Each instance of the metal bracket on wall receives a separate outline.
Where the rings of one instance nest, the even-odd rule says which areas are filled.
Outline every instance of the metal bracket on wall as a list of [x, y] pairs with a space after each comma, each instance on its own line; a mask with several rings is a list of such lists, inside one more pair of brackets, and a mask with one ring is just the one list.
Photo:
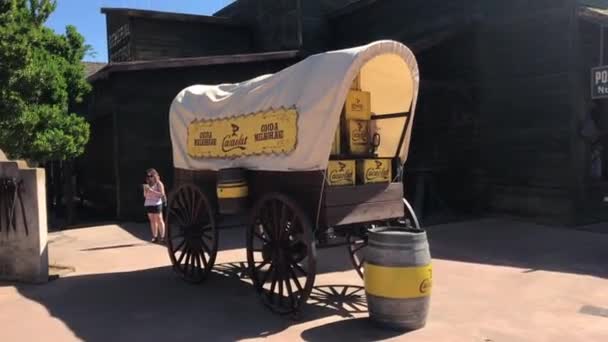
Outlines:
[[4, 229], [7, 235], [11, 229], [15, 232], [17, 231], [17, 222], [16, 218], [17, 214], [17, 206], [20, 207], [21, 214], [26, 235], [29, 235], [29, 231], [26, 218], [25, 209], [22, 197], [23, 185], [23, 181], [15, 178], [0, 178], [0, 233]]

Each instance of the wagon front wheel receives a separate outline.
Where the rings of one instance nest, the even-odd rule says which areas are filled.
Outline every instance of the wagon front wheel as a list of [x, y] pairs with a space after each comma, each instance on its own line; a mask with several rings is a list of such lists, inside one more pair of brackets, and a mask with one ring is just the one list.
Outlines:
[[252, 214], [252, 220], [247, 230], [247, 254], [248, 266], [254, 286], [264, 304], [274, 312], [281, 314], [288, 314], [299, 310], [308, 298], [311, 292], [316, 274], [316, 252], [312, 234], [313, 227], [305, 212], [290, 198], [281, 194], [270, 194], [261, 198], [254, 207]]
[[181, 186], [169, 195], [166, 223], [167, 237], [167, 247], [174, 271], [178, 273], [184, 280], [194, 283], [200, 283], [205, 279], [213, 267], [217, 253], [218, 245], [218, 234], [213, 211], [208, 198], [197, 186], [190, 184]]

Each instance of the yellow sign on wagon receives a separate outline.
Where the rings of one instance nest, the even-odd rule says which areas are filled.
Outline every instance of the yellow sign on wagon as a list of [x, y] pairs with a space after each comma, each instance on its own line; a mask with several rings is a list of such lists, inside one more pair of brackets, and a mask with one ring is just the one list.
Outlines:
[[207, 120], [195, 120], [188, 126], [187, 147], [189, 156], [197, 158], [234, 158], [243, 156], [279, 153], [289, 153], [295, 149], [297, 142], [297, 122], [298, 114], [295, 108], [283, 109], [279, 109], [223, 119]]

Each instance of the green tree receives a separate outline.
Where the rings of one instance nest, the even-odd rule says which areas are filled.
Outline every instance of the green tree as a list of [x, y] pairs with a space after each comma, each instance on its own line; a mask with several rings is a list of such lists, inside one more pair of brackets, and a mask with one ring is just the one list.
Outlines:
[[80, 63], [91, 47], [84, 44], [84, 39], [73, 26], [67, 26], [64, 34], [58, 34], [43, 25], [56, 7], [56, 0], [0, 0], [0, 147], [12, 158], [28, 159], [39, 162], [70, 159], [81, 155], [89, 138], [89, 125], [83, 117], [71, 112], [75, 105], [81, 102], [90, 89], [85, 77], [84, 65]]

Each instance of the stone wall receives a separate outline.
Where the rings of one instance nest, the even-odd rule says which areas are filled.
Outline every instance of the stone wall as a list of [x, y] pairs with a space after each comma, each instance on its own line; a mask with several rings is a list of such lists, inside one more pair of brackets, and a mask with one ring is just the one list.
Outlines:
[[[28, 167], [25, 162], [8, 161], [5, 159], [0, 161], [0, 280], [4, 280], [41, 283], [48, 281], [49, 272], [47, 242], [47, 215], [45, 187], [45, 174], [44, 169]], [[12, 180], [16, 180], [19, 185], [18, 195], [14, 196], [12, 185]], [[15, 219], [9, 220], [9, 216]]]

